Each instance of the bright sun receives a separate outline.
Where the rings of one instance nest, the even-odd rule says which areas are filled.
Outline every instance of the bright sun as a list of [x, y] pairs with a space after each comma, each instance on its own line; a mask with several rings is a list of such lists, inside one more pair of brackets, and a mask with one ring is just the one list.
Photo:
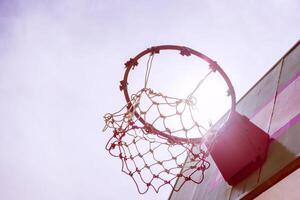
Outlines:
[[[196, 101], [195, 111], [194, 113], [196, 118], [201, 122], [204, 127], [208, 129], [211, 125], [215, 123], [230, 109], [231, 103], [230, 96], [227, 95], [228, 87], [226, 83], [219, 75], [215, 74], [211, 74], [209, 78], [207, 78], [194, 94]], [[195, 86], [195, 80], [200, 80], [200, 78], [194, 74], [192, 76], [183, 80], [179, 82], [178, 90], [178, 94], [186, 94], [193, 90]]]

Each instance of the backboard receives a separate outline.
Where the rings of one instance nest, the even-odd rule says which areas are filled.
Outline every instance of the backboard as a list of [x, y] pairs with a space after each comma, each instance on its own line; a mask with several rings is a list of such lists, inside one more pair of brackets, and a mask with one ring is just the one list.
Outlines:
[[[258, 196], [299, 168], [300, 164], [300, 74], [300, 40], [294, 47], [293, 47], [242, 97], [237, 104], [237, 111], [250, 119], [255, 124], [269, 134], [272, 139], [270, 145], [267, 159], [263, 166], [235, 186], [231, 186], [226, 183], [223, 178], [212, 159], [209, 160], [212, 164], [211, 169], [207, 171], [206, 178], [202, 184], [186, 183], [179, 192], [173, 191], [168, 199], [173, 200], [186, 199], [184, 200], [211, 199], [229, 200], [238, 199], [252, 199]], [[224, 120], [220, 119], [219, 123]]]

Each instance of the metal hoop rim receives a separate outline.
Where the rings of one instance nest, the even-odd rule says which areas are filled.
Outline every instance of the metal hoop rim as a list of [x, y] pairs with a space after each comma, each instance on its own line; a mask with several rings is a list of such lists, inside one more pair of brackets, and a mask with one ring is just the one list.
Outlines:
[[[129, 107], [131, 106], [130, 100], [130, 96], [128, 90], [128, 79], [130, 70], [138, 65], [138, 60], [144, 56], [148, 54], [158, 54], [162, 50], [175, 50], [180, 51], [181, 56], [188, 56], [193, 55], [207, 62], [213, 71], [217, 71], [224, 79], [228, 87], [228, 94], [231, 98], [231, 107], [229, 115], [227, 121], [236, 110], [236, 95], [232, 84], [229, 78], [222, 68], [213, 60], [207, 56], [195, 50], [188, 47], [175, 45], [162, 45], [158, 46], [154, 46], [143, 51], [138, 54], [133, 58], [124, 64], [126, 69], [122, 81], [120, 81], [120, 90], [124, 92], [125, 99]], [[151, 125], [154, 133], [166, 138], [171, 142], [175, 142], [178, 143], [182, 142], [187, 143], [199, 143], [202, 141], [202, 137], [196, 138], [183, 138], [169, 135], [158, 130]], [[149, 124], [136, 112], [134, 112], [135, 115], [143, 125], [149, 126]]]

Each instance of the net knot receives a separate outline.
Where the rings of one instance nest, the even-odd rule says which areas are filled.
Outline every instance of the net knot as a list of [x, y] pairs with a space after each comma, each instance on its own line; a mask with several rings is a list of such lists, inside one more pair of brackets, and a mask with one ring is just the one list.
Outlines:
[[186, 99], [186, 103], [193, 108], [195, 108], [197, 103], [197, 101], [196, 97], [192, 96], [190, 96]]

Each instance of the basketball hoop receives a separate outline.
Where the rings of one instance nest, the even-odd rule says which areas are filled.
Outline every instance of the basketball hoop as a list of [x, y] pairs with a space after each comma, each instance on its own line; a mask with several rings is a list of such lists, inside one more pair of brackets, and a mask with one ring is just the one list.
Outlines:
[[[210, 164], [207, 159], [209, 153], [209, 149], [213, 142], [207, 145], [206, 138], [214, 136], [214, 130], [206, 128], [197, 121], [194, 117], [195, 108], [197, 100], [193, 95], [205, 80], [209, 76], [213, 73], [219, 73], [224, 80], [228, 87], [228, 93], [231, 99], [231, 107], [229, 117], [235, 112], [236, 99], [233, 87], [229, 79], [225, 73], [217, 63], [203, 54], [187, 47], [171, 45], [163, 45], [147, 49], [125, 63], [125, 73], [122, 81], [120, 81], [120, 89], [124, 94], [126, 102], [125, 106], [120, 110], [114, 113], [108, 113], [104, 116], [105, 124], [104, 131], [108, 128], [112, 130], [113, 135], [107, 143], [106, 148], [112, 156], [117, 157], [122, 161], [122, 171], [132, 177], [138, 189], [139, 193], [144, 194], [151, 186], [157, 193], [162, 186], [167, 185], [171, 186], [174, 191], [178, 191], [188, 180], [197, 183], [202, 183], [204, 176], [204, 172], [209, 168]], [[178, 51], [181, 56], [194, 56], [206, 62], [210, 70], [198, 83], [192, 92], [185, 98], [171, 97], [149, 88], [147, 86], [154, 56], [161, 53], [163, 51]], [[149, 56], [146, 68], [145, 81], [144, 87], [134, 94], [129, 95], [128, 88], [128, 78], [130, 71], [139, 65], [139, 60], [146, 55]], [[165, 123], [170, 118], [176, 118], [181, 128], [175, 128]], [[155, 109], [154, 120], [149, 121], [149, 113]], [[191, 125], [187, 127], [183, 119], [187, 117]], [[166, 107], [168, 111], [167, 114], [162, 107]], [[180, 184], [175, 184], [176, 178]], [[143, 105], [147, 101], [147, 106]]]

